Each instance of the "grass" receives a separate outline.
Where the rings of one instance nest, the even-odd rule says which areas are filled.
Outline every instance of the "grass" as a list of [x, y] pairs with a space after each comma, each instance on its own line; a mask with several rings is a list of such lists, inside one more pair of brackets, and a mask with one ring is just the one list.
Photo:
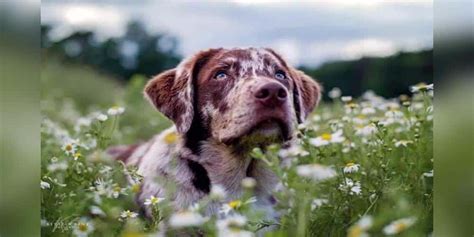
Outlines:
[[[401, 236], [426, 236], [433, 232], [432, 210], [433, 202], [433, 148], [432, 97], [424, 89], [407, 98], [388, 100], [367, 93], [365, 97], [345, 102], [336, 97], [333, 102], [321, 105], [299, 129], [300, 133], [297, 145], [285, 150], [273, 145], [264, 151], [255, 148], [251, 155], [256, 159], [261, 159], [269, 165], [282, 181], [274, 195], [278, 201], [276, 208], [282, 216], [278, 222], [264, 220], [252, 210], [250, 203], [245, 204], [252, 197], [250, 187], [240, 201], [221, 204], [231, 209], [235, 219], [218, 220], [214, 217], [207, 219], [200, 214], [206, 200], [188, 212], [172, 213], [167, 200], [154, 204], [155, 216], [152, 220], [133, 215], [139, 211], [134, 199], [140, 179], [133, 167], [125, 167], [121, 163], [108, 159], [103, 150], [112, 144], [128, 144], [147, 139], [169, 126], [170, 122], [152, 108], [142, 97], [141, 91], [146, 79], [137, 75], [125, 88], [108, 78], [87, 69], [47, 63], [43, 66], [42, 81], [42, 110], [43, 114], [42, 133], [41, 204], [42, 236], [144, 236], [162, 231], [176, 220], [182, 220], [185, 213], [201, 227], [166, 228], [170, 236], [183, 230], [203, 233], [207, 236], [228, 236], [229, 231], [239, 236], [248, 236], [251, 232], [270, 225], [274, 228], [265, 236], [363, 236], [367, 234], [380, 237], [394, 232]], [[106, 114], [109, 108], [116, 105], [125, 108], [125, 113], [118, 115]], [[96, 118], [101, 114], [106, 115], [108, 120], [101, 121]], [[127, 182], [126, 175], [132, 177], [136, 183]], [[283, 160], [293, 160], [283, 165]]]

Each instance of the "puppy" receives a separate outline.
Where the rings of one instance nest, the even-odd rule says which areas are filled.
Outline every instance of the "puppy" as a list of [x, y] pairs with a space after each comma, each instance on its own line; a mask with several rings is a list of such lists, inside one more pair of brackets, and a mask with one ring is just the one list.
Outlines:
[[[263, 147], [272, 143], [286, 143], [294, 137], [297, 124], [302, 123], [319, 102], [321, 89], [316, 81], [287, 64], [282, 57], [270, 49], [245, 48], [227, 49], [220, 48], [202, 51], [185, 60], [176, 68], [161, 73], [148, 82], [144, 90], [145, 96], [156, 109], [173, 121], [175, 125], [143, 144], [131, 146], [123, 146], [110, 149], [110, 153], [130, 165], [135, 165], [144, 179], [137, 200], [140, 205], [150, 196], [167, 197], [171, 195], [172, 202], [176, 210], [184, 209], [208, 195], [213, 185], [221, 185], [227, 193], [227, 201], [238, 199], [242, 193], [241, 182], [246, 176], [256, 179], [255, 195], [257, 199], [256, 206], [268, 210], [275, 203], [271, 193], [278, 181], [276, 175], [261, 161], [250, 158], [249, 152], [255, 147]], [[208, 215], [218, 213], [219, 205], [211, 203], [207, 210]], [[166, 189], [170, 185], [175, 187], [172, 193]]]

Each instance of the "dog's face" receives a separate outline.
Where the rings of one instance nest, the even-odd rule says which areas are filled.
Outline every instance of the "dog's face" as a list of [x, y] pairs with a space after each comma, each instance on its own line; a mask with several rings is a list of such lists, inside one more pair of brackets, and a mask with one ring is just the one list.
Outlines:
[[297, 123], [301, 123], [319, 102], [320, 94], [320, 87], [313, 79], [289, 66], [280, 56], [270, 49], [262, 49], [248, 48], [246, 49], [212, 49], [201, 52], [183, 61], [176, 69], [172, 69], [158, 75], [148, 83], [145, 89], [145, 95], [157, 109], [174, 121], [179, 133], [186, 134], [191, 130], [199, 128], [197, 133], [226, 144], [234, 144], [251, 137], [260, 142], [277, 139], [283, 141], [291, 138]]

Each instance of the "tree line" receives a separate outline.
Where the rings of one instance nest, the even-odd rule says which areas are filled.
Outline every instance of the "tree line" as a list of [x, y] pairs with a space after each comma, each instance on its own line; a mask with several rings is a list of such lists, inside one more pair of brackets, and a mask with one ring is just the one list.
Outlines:
[[[98, 41], [93, 31], [77, 31], [64, 38], [55, 40], [51, 39], [50, 34], [53, 27], [49, 25], [41, 25], [41, 45], [44, 57], [54, 57], [66, 63], [87, 65], [121, 80], [128, 81], [134, 74], [140, 74], [149, 77], [176, 66], [183, 57], [177, 51], [179, 41], [174, 36], [164, 33], [149, 33], [140, 22], [133, 21], [128, 24], [124, 35], [117, 37], [112, 37], [102, 41]], [[402, 94], [407, 94], [409, 86], [420, 82], [433, 83], [433, 53], [432, 49], [415, 52], [400, 52], [395, 55], [384, 57], [366, 57], [355, 60], [328, 62], [318, 67], [303, 66], [299, 68], [321, 82], [326, 91], [334, 87], [339, 87], [345, 95], [357, 96], [369, 89], [385, 97], [392, 97]]]

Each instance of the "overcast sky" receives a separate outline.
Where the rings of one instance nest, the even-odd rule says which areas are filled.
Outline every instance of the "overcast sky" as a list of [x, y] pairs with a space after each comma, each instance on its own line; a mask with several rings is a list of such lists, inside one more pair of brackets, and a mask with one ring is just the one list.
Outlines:
[[300, 1], [296, 3], [260, 0], [198, 1], [125, 1], [121, 0], [99, 1], [72, 1], [42, 0], [41, 23], [54, 24], [58, 28], [52, 33], [54, 37], [64, 37], [75, 29], [91, 29], [97, 32], [99, 38], [122, 35], [127, 22], [134, 19], [142, 20], [150, 32], [167, 32], [177, 37], [179, 41], [179, 52], [185, 56], [202, 49], [213, 47], [232, 47], [255, 46], [272, 47], [295, 65], [318, 65], [329, 60], [352, 59], [366, 55], [371, 56], [386, 56], [401, 50], [415, 50], [431, 48], [433, 43], [433, 5], [432, 0], [326, 0]]

